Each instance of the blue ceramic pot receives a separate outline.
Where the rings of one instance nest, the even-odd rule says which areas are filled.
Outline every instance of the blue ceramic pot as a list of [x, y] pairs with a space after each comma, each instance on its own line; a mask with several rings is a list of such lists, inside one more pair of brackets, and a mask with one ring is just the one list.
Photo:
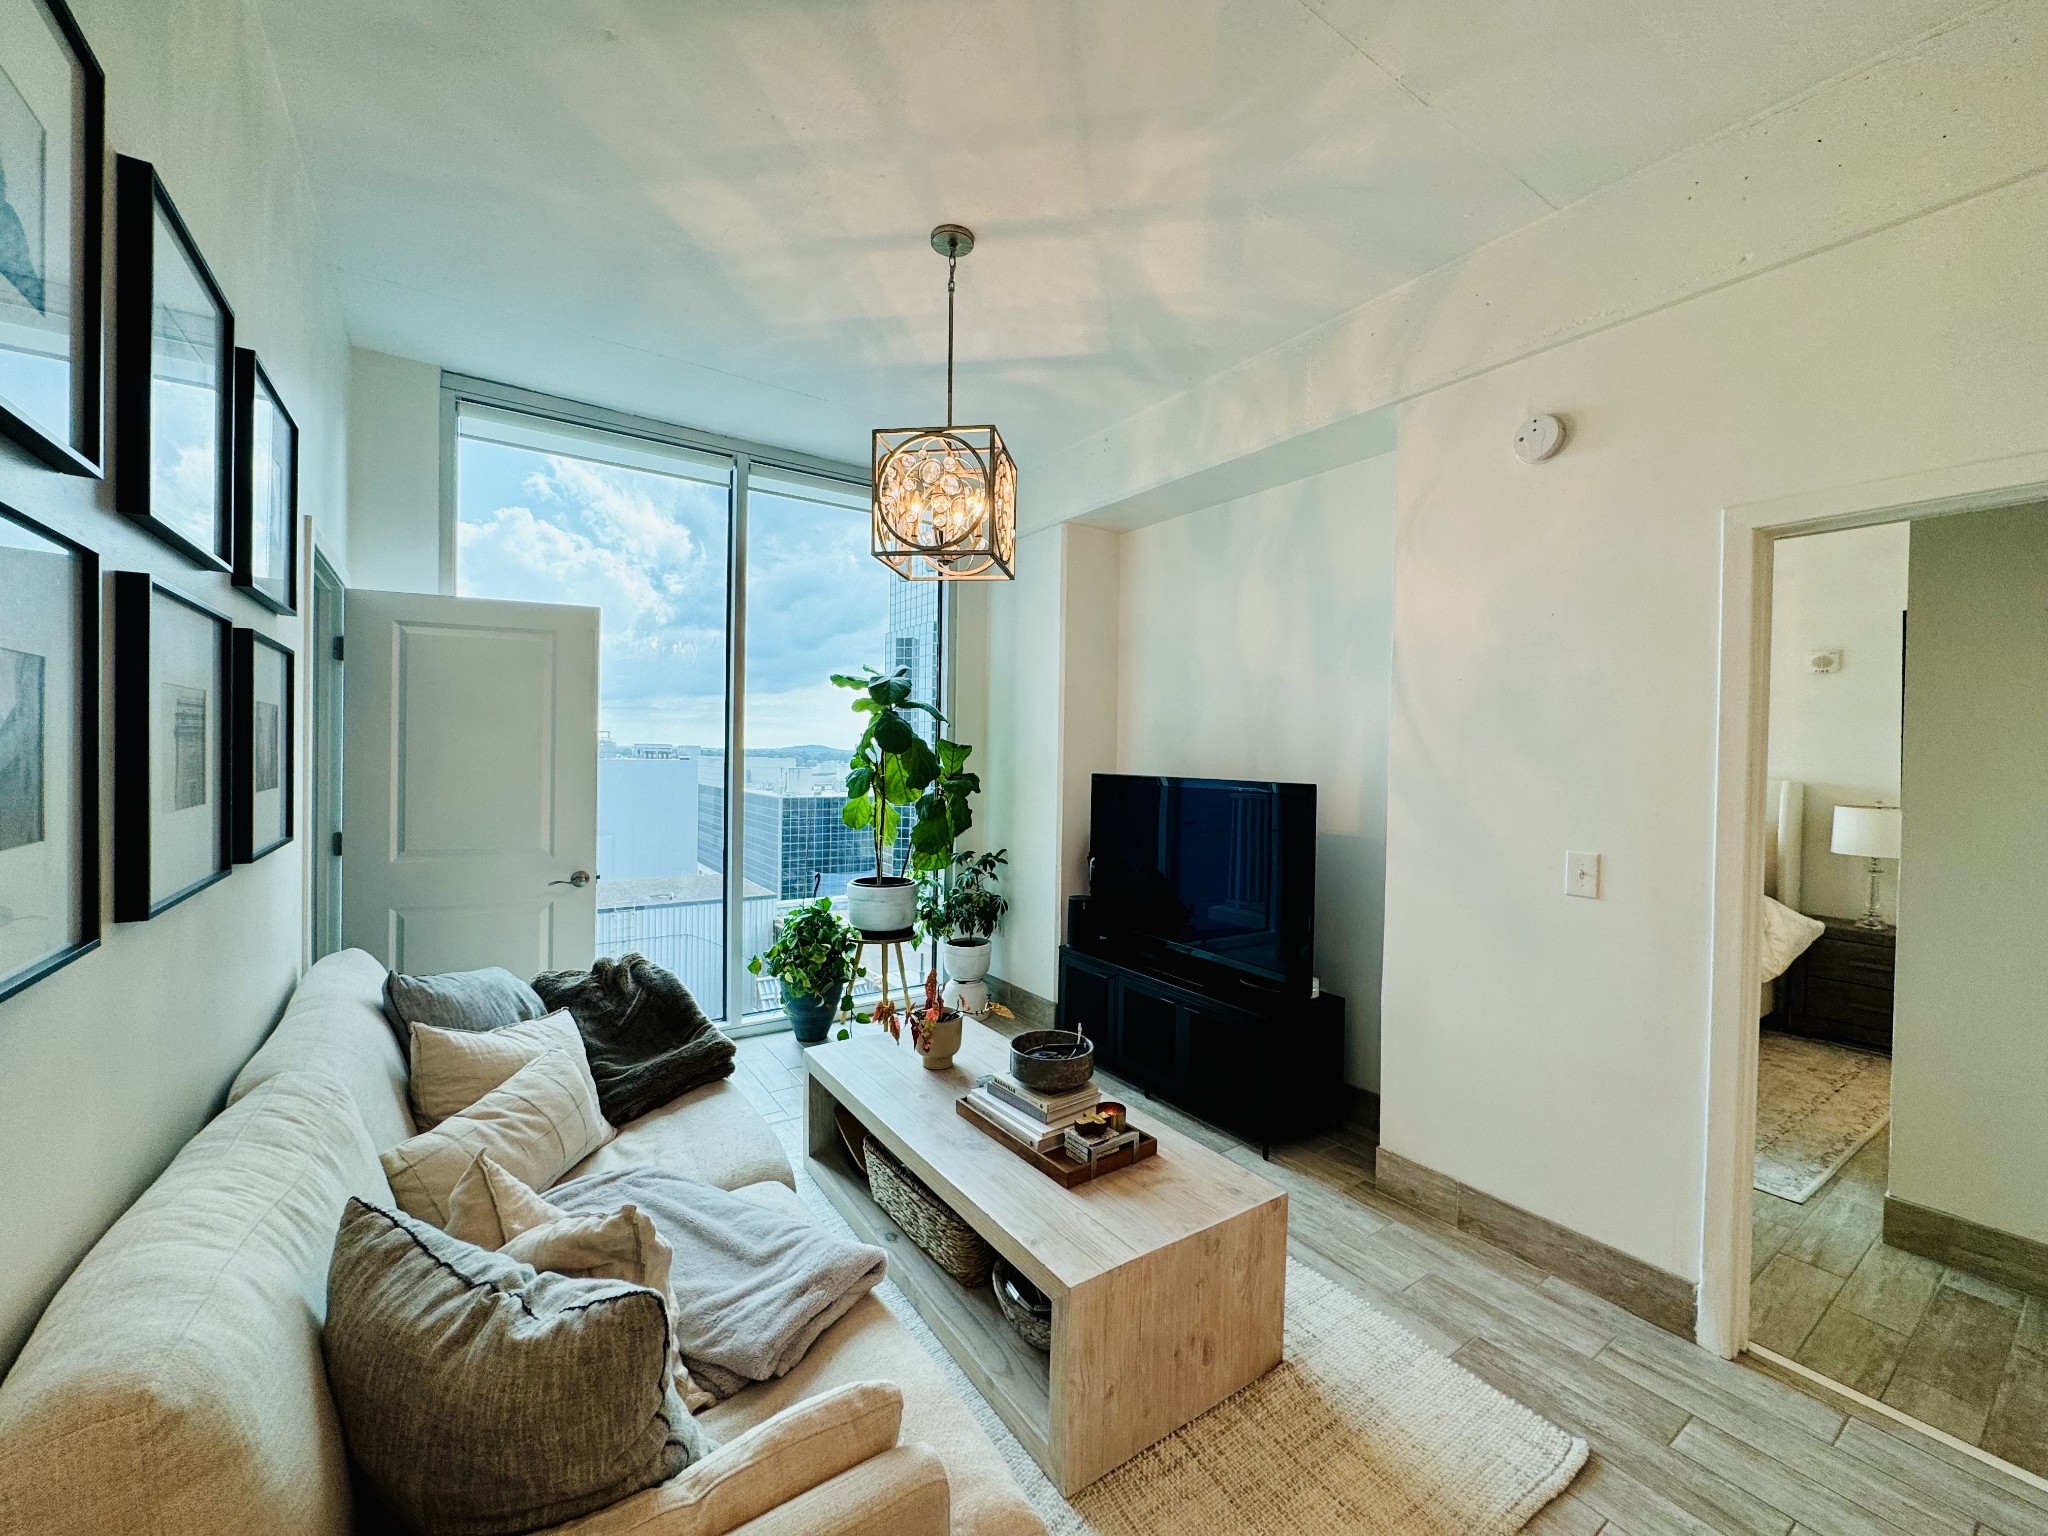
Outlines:
[[813, 996], [794, 992], [785, 986], [783, 993], [784, 1012], [791, 1024], [796, 1040], [803, 1045], [825, 1042], [837, 1006], [839, 994], [837, 990], [825, 996]]

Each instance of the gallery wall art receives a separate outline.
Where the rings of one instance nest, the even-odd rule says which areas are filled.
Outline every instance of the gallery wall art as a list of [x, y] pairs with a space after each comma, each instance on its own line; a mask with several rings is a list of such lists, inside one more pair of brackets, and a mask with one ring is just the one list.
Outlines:
[[236, 348], [234, 371], [234, 584], [276, 612], [295, 614], [297, 598], [298, 430], [254, 352], [246, 348]]
[[124, 155], [116, 161], [115, 324], [115, 415], [117, 448], [113, 474], [116, 508], [200, 566], [227, 572], [232, 551], [234, 314], [152, 166]]
[[146, 921], [229, 874], [233, 820], [230, 801], [231, 624], [224, 616], [138, 572], [116, 572], [113, 578], [114, 656], [113, 908], [116, 921]]
[[21, 990], [98, 945], [99, 939], [99, 561], [92, 552], [19, 513], [0, 506], [0, 703], [0, 999]]
[[101, 260], [103, 228], [104, 82], [102, 73], [63, 0], [0, 0], [0, 433], [56, 470], [98, 476], [103, 460]]
[[259, 631], [237, 627], [233, 633], [233, 736], [232, 759], [234, 834], [233, 856], [236, 863], [254, 862], [292, 839], [294, 692], [294, 656], [289, 648]]

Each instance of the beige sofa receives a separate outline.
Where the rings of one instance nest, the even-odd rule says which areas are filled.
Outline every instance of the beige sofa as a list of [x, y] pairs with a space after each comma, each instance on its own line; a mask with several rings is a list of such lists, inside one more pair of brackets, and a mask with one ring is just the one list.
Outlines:
[[[232, 1085], [228, 1104], [91, 1251], [56, 1296], [0, 1389], [0, 1532], [58, 1536], [270, 1536], [350, 1532], [353, 1521], [346, 1456], [319, 1349], [328, 1259], [345, 1198], [392, 1204], [376, 1153], [412, 1134], [403, 1058], [380, 1010], [384, 969], [363, 951], [327, 957], [305, 976], [278, 1027]], [[1044, 1536], [996, 1450], [922, 1349], [871, 1294], [833, 1326], [788, 1377], [748, 1389], [703, 1415], [721, 1449], [675, 1480], [562, 1527], [578, 1536], [788, 1536], [813, 1532], [849, 1536]], [[787, 1160], [773, 1133], [736, 1088], [719, 1082], [641, 1118], [567, 1176], [651, 1162], [804, 1216]]]

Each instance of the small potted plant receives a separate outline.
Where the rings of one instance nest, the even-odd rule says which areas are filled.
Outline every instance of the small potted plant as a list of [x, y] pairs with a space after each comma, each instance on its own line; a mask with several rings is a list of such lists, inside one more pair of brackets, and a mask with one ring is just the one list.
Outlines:
[[[859, 676], [833, 674], [831, 682], [857, 692], [852, 708], [871, 717], [850, 759], [842, 821], [849, 828], [868, 831], [874, 848], [875, 873], [848, 882], [848, 914], [855, 928], [865, 934], [901, 933], [913, 926], [918, 888], [910, 876], [946, 867], [955, 840], [972, 822], [966, 798], [980, 787], [977, 777], [963, 769], [971, 748], [943, 739], [929, 745], [909, 722], [908, 711], [922, 711], [941, 724], [945, 718], [933, 704], [912, 700], [907, 668], [886, 677], [870, 669]], [[916, 811], [907, 870], [890, 873], [886, 861], [906, 806]]]
[[947, 977], [954, 982], [979, 982], [989, 971], [992, 935], [1007, 910], [1008, 903], [992, 884], [1007, 859], [1007, 849], [991, 853], [959, 852], [947, 870], [924, 877], [917, 915], [927, 934], [937, 940]]
[[853, 926], [832, 909], [830, 899], [823, 898], [798, 907], [779, 923], [768, 951], [749, 960], [748, 971], [757, 977], [765, 971], [780, 983], [785, 1013], [800, 1044], [814, 1044], [824, 1041], [831, 1022], [855, 979], [866, 973], [860, 962], [861, 938]]
[[941, 1006], [938, 972], [935, 967], [927, 973], [924, 1007], [912, 1013], [910, 1023], [912, 1042], [927, 1069], [941, 1070], [951, 1066], [962, 1041], [962, 1020], [958, 1010]]

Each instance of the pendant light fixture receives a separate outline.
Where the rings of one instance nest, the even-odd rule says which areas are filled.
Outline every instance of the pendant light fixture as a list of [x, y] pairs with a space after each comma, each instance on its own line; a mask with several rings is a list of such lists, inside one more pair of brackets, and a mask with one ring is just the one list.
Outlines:
[[930, 233], [933, 249], [948, 259], [947, 425], [873, 431], [872, 554], [908, 580], [1009, 580], [1014, 574], [1017, 471], [999, 431], [992, 425], [956, 426], [953, 422], [954, 295], [956, 263], [973, 249], [974, 234], [963, 226], [943, 223]]

